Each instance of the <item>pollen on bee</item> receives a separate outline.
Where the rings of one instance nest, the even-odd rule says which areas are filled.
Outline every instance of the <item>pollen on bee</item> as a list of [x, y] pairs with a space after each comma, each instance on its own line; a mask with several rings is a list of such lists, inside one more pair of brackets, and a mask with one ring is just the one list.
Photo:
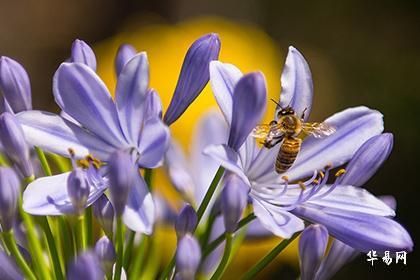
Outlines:
[[341, 169], [337, 171], [335, 175], [337, 177], [341, 176], [346, 173], [346, 170], [345, 169]]

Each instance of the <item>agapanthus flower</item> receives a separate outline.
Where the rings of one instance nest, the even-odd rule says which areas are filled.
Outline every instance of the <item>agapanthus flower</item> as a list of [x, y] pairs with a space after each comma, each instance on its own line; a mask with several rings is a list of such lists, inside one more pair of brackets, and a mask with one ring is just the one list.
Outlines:
[[[160, 165], [169, 139], [169, 131], [158, 116], [149, 115], [145, 116], [149, 97], [149, 75], [147, 57], [145, 53], [139, 53], [126, 63], [118, 78], [115, 102], [102, 81], [92, 69], [86, 65], [78, 62], [62, 63], [54, 75], [53, 90], [56, 102], [66, 115], [71, 116], [70, 120], [47, 112], [35, 111], [22, 112], [17, 116], [23, 128], [28, 142], [49, 152], [69, 157], [69, 149], [78, 163], [84, 163], [90, 175], [91, 191], [86, 206], [90, 205], [99, 198], [108, 186], [107, 168], [102, 166], [101, 162], [107, 162], [114, 152], [121, 151], [128, 153], [139, 168], [153, 168]], [[41, 178], [28, 185], [23, 196], [23, 208], [29, 213], [37, 215], [59, 215], [72, 211], [72, 206], [66, 190], [66, 183], [69, 173], [64, 173], [59, 175]], [[154, 207], [152, 198], [143, 179], [139, 173], [130, 192], [123, 218], [126, 225], [132, 230], [151, 233], [154, 216]]]
[[[239, 176], [251, 189], [250, 194], [255, 214], [263, 226], [274, 234], [284, 238], [289, 238], [296, 232], [303, 230], [305, 220], [315, 223], [323, 224], [333, 236], [361, 251], [367, 251], [384, 247], [411, 250], [412, 241], [405, 229], [388, 217], [396, 215], [394, 211], [381, 201], [364, 189], [347, 184], [341, 185], [337, 179], [333, 184], [327, 183], [332, 168], [341, 166], [350, 160], [361, 145], [367, 140], [383, 131], [382, 113], [365, 107], [349, 108], [328, 118], [324, 121], [337, 129], [335, 133], [325, 138], [320, 139], [309, 136], [304, 140], [296, 161], [288, 171], [280, 175], [273, 169], [279, 146], [269, 149], [259, 147], [249, 134], [259, 121], [265, 106], [262, 101], [266, 96], [264, 80], [255, 80], [259, 85], [249, 84], [247, 94], [241, 94], [245, 89], [238, 86], [245, 77], [234, 65], [212, 62], [210, 69], [211, 84], [217, 101], [230, 127], [229, 145], [214, 145], [206, 148], [205, 153], [211, 156], [224, 167]], [[281, 107], [291, 106], [299, 117], [305, 112], [305, 120], [309, 116], [313, 96], [311, 75], [308, 65], [301, 54], [295, 48], [290, 47], [281, 79], [283, 89], [279, 103]]]

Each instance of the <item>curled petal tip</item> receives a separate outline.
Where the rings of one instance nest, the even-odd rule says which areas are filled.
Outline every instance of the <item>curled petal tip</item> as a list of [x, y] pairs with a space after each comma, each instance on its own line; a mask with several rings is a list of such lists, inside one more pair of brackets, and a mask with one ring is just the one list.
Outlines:
[[93, 70], [96, 71], [96, 68], [97, 64], [95, 55], [92, 49], [87, 43], [82, 40], [78, 39], [77, 39], [73, 42], [72, 46], [71, 55], [71, 62], [76, 62], [85, 64]]
[[123, 68], [128, 61], [135, 56], [137, 52], [135, 48], [132, 45], [128, 44], [122, 44], [119, 48], [117, 52], [117, 54], [115, 58], [115, 69], [117, 76], [120, 74]]

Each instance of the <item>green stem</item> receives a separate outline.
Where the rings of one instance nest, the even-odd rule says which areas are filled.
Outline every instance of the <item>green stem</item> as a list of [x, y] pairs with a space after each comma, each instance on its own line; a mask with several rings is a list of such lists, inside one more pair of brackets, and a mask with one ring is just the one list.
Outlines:
[[78, 216], [76, 217], [75, 218], [75, 227], [74, 225], [75, 230], [74, 232], [76, 243], [77, 252], [80, 252], [86, 249], [86, 245], [85, 241], [86, 241], [85, 235], [84, 222], [84, 217], [82, 216]]
[[27, 235], [29, 248], [31, 252], [33, 258], [36, 262], [38, 270], [41, 279], [51, 279], [50, 275], [48, 271], [48, 267], [45, 261], [40, 242], [40, 240], [37, 235], [35, 230], [35, 226], [32, 219], [30, 215], [28, 214], [22, 209], [21, 201], [19, 198], [19, 207], [20, 213], [27, 230]]
[[123, 226], [123, 225], [121, 217], [117, 217], [116, 238], [116, 244], [117, 256], [115, 272], [114, 276], [114, 280], [120, 280], [121, 276], [123, 262], [124, 248]]
[[125, 250], [124, 251], [123, 267], [128, 268], [128, 264], [129, 265], [132, 253], [134, 242], [136, 232], [130, 230], [129, 233], [128, 239]]
[[[219, 183], [219, 182], [223, 175], [225, 169], [224, 168], [220, 166], [217, 171], [203, 199], [197, 211], [197, 216], [198, 218], [197, 225], [199, 224], [204, 214]], [[162, 273], [159, 279], [164, 280], [162, 279], [167, 279], [172, 271], [175, 265], [175, 254], [174, 254], [171, 260], [166, 267]]]
[[223, 255], [221, 260], [214, 274], [213, 275], [210, 280], [219, 280], [223, 274], [227, 266], [230, 256], [232, 247], [233, 233], [226, 233], [225, 235], [226, 237], [226, 241]]
[[55, 154], [49, 153], [47, 155], [49, 159], [53, 162], [61, 173], [64, 173], [70, 170], [71, 170], [71, 166], [67, 159]]
[[43, 151], [38, 147], [35, 147], [35, 150], [37, 154], [41, 164], [41, 166], [46, 176], [51, 176], [52, 174], [51, 170], [45, 155]]
[[4, 241], [7, 247], [11, 254], [15, 259], [17, 263], [24, 273], [27, 278], [32, 280], [36, 280], [36, 277], [22, 255], [17, 245], [12, 231], [7, 231], [9, 232], [3, 232]]
[[84, 227], [84, 231], [85, 243], [86, 247], [92, 247], [93, 245], [93, 227], [92, 229], [93, 224], [92, 211], [92, 207], [90, 206], [85, 209]]
[[203, 233], [201, 235], [199, 239], [200, 243], [200, 247], [203, 248], [207, 245], [215, 219], [216, 219], [216, 215], [212, 215], [210, 214], [207, 221], [206, 226]]
[[151, 237], [146, 235], [143, 235], [143, 239], [141, 241], [140, 245], [137, 249], [135, 253], [136, 253], [133, 259], [135, 261], [132, 268], [130, 275], [130, 279], [139, 279], [140, 277], [140, 273], [142, 270], [146, 255], [150, 245]]
[[152, 191], [152, 186], [151, 182], [152, 184], [153, 174], [153, 170], [148, 168], [147, 167], [144, 171], [144, 177], [145, 181], [149, 188], [149, 191]]
[[[214, 250], [224, 241], [226, 236], [225, 234], [222, 234], [214, 240], [204, 248], [202, 256], [202, 259], [204, 259]], [[239, 230], [248, 224], [256, 218], [256, 216], [252, 213], [247, 216], [239, 221], [236, 229], [235, 232]]]
[[281, 242], [274, 248], [264, 257], [255, 265], [242, 276], [241, 280], [245, 280], [252, 279], [267, 266], [268, 266], [270, 262], [274, 260], [291, 242], [300, 234], [300, 232], [296, 232], [290, 239], [286, 239]]
[[56, 277], [56, 279], [60, 280], [64, 279], [59, 256], [56, 246], [54, 238], [48, 221], [46, 217], [39, 217], [38, 221], [45, 234], [47, 241], [48, 247], [50, 254], [52, 262], [54, 273]]
[[71, 232], [64, 217], [59, 215], [58, 220], [58, 224], [59, 232], [61, 232], [60, 238], [62, 238], [62, 247], [64, 258], [64, 263], [67, 264], [70, 260], [71, 257], [75, 255], [72, 237], [71, 236]]

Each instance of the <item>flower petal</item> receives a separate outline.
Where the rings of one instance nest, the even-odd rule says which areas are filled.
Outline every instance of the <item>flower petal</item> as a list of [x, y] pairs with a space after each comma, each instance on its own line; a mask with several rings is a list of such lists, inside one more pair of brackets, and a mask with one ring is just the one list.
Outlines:
[[203, 153], [209, 156], [218, 163], [225, 168], [235, 173], [245, 182], [250, 186], [250, 182], [244, 172], [238, 153], [226, 145], [210, 145], [204, 149]]
[[151, 117], [158, 117], [160, 120], [162, 117], [162, 110], [163, 112], [161, 100], [158, 94], [155, 89], [150, 89], [147, 93], [146, 99], [145, 102], [145, 118], [147, 119]]
[[254, 213], [264, 227], [273, 233], [273, 234], [286, 239], [290, 238], [294, 233], [300, 231], [304, 229], [304, 224], [302, 220], [289, 212], [283, 211], [279, 208], [275, 207], [260, 200], [254, 198], [253, 203]]
[[123, 220], [127, 227], [134, 231], [139, 232], [146, 234], [152, 234], [153, 226], [155, 218], [155, 206], [153, 201], [152, 196], [149, 192], [146, 184], [143, 178], [139, 175], [140, 176], [136, 176], [135, 184], [131, 189], [127, 203], [123, 215]]
[[115, 69], [117, 77], [118, 77], [126, 63], [130, 60], [135, 56], [137, 52], [135, 48], [131, 45], [127, 44], [124, 44], [119, 47], [117, 54], [115, 58]]
[[209, 80], [209, 63], [214, 60], [218, 59], [220, 48], [220, 41], [217, 34], [212, 33], [203, 36], [194, 42], [189, 49], [185, 57], [174, 93], [169, 106], [164, 117], [164, 121], [168, 126], [175, 122], [196, 98], [201, 92]]
[[64, 111], [93, 133], [112, 145], [119, 147], [126, 145], [126, 142], [122, 134], [115, 105], [109, 92], [104, 84], [92, 69], [85, 65], [80, 63], [62, 63], [54, 75], [53, 84], [53, 89], [56, 102]]
[[326, 257], [322, 263], [316, 275], [315, 280], [326, 280], [330, 279], [346, 264], [350, 262], [360, 254], [357, 250], [336, 239], [334, 239], [331, 245], [331, 247]]
[[297, 207], [290, 212], [313, 223], [318, 223], [326, 226], [330, 234], [350, 246], [362, 252], [367, 252], [371, 250], [375, 250], [379, 252], [383, 252], [387, 250], [394, 252], [403, 250], [408, 252], [412, 251], [413, 246], [413, 242], [409, 234], [401, 225], [390, 218], [381, 216], [373, 215], [350, 211], [325, 207], [308, 203]]
[[154, 168], [162, 164], [163, 159], [164, 155], [169, 143], [170, 137], [170, 133], [168, 127], [157, 117], [152, 117], [145, 121], [141, 134], [139, 142], [138, 150], [140, 154], [138, 164], [142, 167], [150, 168]]
[[[342, 165], [352, 158], [357, 149], [366, 141], [372, 137], [379, 134], [383, 131], [383, 115], [379, 112], [362, 106], [345, 110], [333, 115], [324, 121], [336, 128], [336, 132], [328, 137], [320, 139], [309, 137], [303, 141], [302, 148], [294, 164], [289, 171], [283, 174], [289, 177], [290, 181], [300, 179], [312, 174], [316, 170], [322, 170], [326, 165], [330, 164], [334, 167]], [[270, 176], [279, 177], [275, 173]]]
[[91, 68], [94, 72], [96, 69], [97, 64], [95, 55], [93, 51], [89, 45], [85, 42], [81, 40], [77, 39], [73, 42], [72, 46], [71, 57], [71, 62], [76, 62], [84, 64]]
[[[395, 212], [385, 203], [364, 189], [347, 185], [338, 185], [333, 191], [323, 198], [311, 198], [307, 203], [329, 208], [339, 209], [345, 211], [350, 211], [382, 216], [395, 216]], [[318, 193], [321, 195], [326, 192], [328, 192], [328, 186], [326, 186]]]
[[[59, 215], [73, 213], [73, 206], [67, 193], [67, 179], [70, 173], [70, 172], [62, 174], [40, 178], [29, 184], [23, 194], [23, 209], [28, 213], [34, 215]], [[98, 199], [106, 189], [105, 184], [99, 184], [91, 186], [90, 193], [87, 203], [88, 206]]]
[[187, 198], [194, 198], [194, 194], [196, 187], [193, 179], [192, 178], [192, 173], [189, 169], [188, 163], [183, 151], [180, 145], [172, 139], [165, 154], [165, 164], [166, 170], [170, 178], [172, 183], [177, 191]]
[[393, 135], [390, 133], [386, 133], [372, 137], [361, 146], [357, 151], [349, 163], [346, 168], [346, 173], [338, 179], [341, 184], [350, 184], [354, 186], [362, 186], [372, 177], [388, 157], [391, 152], [393, 144]]
[[242, 77], [235, 86], [232, 107], [232, 121], [229, 136], [228, 145], [237, 151], [245, 141], [253, 128], [255, 127], [262, 117], [266, 107], [266, 98], [267, 98], [265, 78], [261, 72], [253, 72]]
[[115, 101], [122, 130], [127, 139], [130, 143], [135, 145], [138, 141], [139, 135], [143, 121], [145, 106], [144, 106], [149, 83], [149, 66], [146, 53], [142, 52], [131, 59], [123, 68], [118, 78], [116, 89], [116, 101]]
[[218, 104], [226, 120], [230, 125], [232, 117], [232, 103], [234, 88], [239, 80], [243, 75], [241, 71], [237, 67], [232, 64], [227, 63], [223, 63], [219, 61], [212, 61], [210, 64], [210, 81], [213, 93]]
[[0, 264], [1, 262], [0, 269], [0, 278], [6, 280], [24, 280], [24, 277], [23, 277], [21, 272], [13, 259], [3, 251], [0, 251]]
[[[292, 107], [296, 113], [300, 116], [306, 108], [304, 121], [308, 119], [312, 107], [313, 91], [313, 86], [311, 74], [309, 67], [303, 56], [298, 50], [291, 46], [290, 46], [281, 78], [281, 91], [279, 104], [284, 108], [288, 106]], [[278, 112], [282, 108], [276, 108], [276, 117]]]
[[84, 157], [90, 153], [101, 159], [107, 159], [111, 153], [116, 149], [104, 142], [94, 135], [90, 134], [85, 130], [66, 120], [57, 115], [46, 112], [38, 111], [26, 111], [18, 114], [17, 117], [24, 131], [28, 143], [41, 148], [46, 151], [59, 154], [66, 157], [69, 156], [69, 148], [73, 149], [77, 158], [81, 158]]

